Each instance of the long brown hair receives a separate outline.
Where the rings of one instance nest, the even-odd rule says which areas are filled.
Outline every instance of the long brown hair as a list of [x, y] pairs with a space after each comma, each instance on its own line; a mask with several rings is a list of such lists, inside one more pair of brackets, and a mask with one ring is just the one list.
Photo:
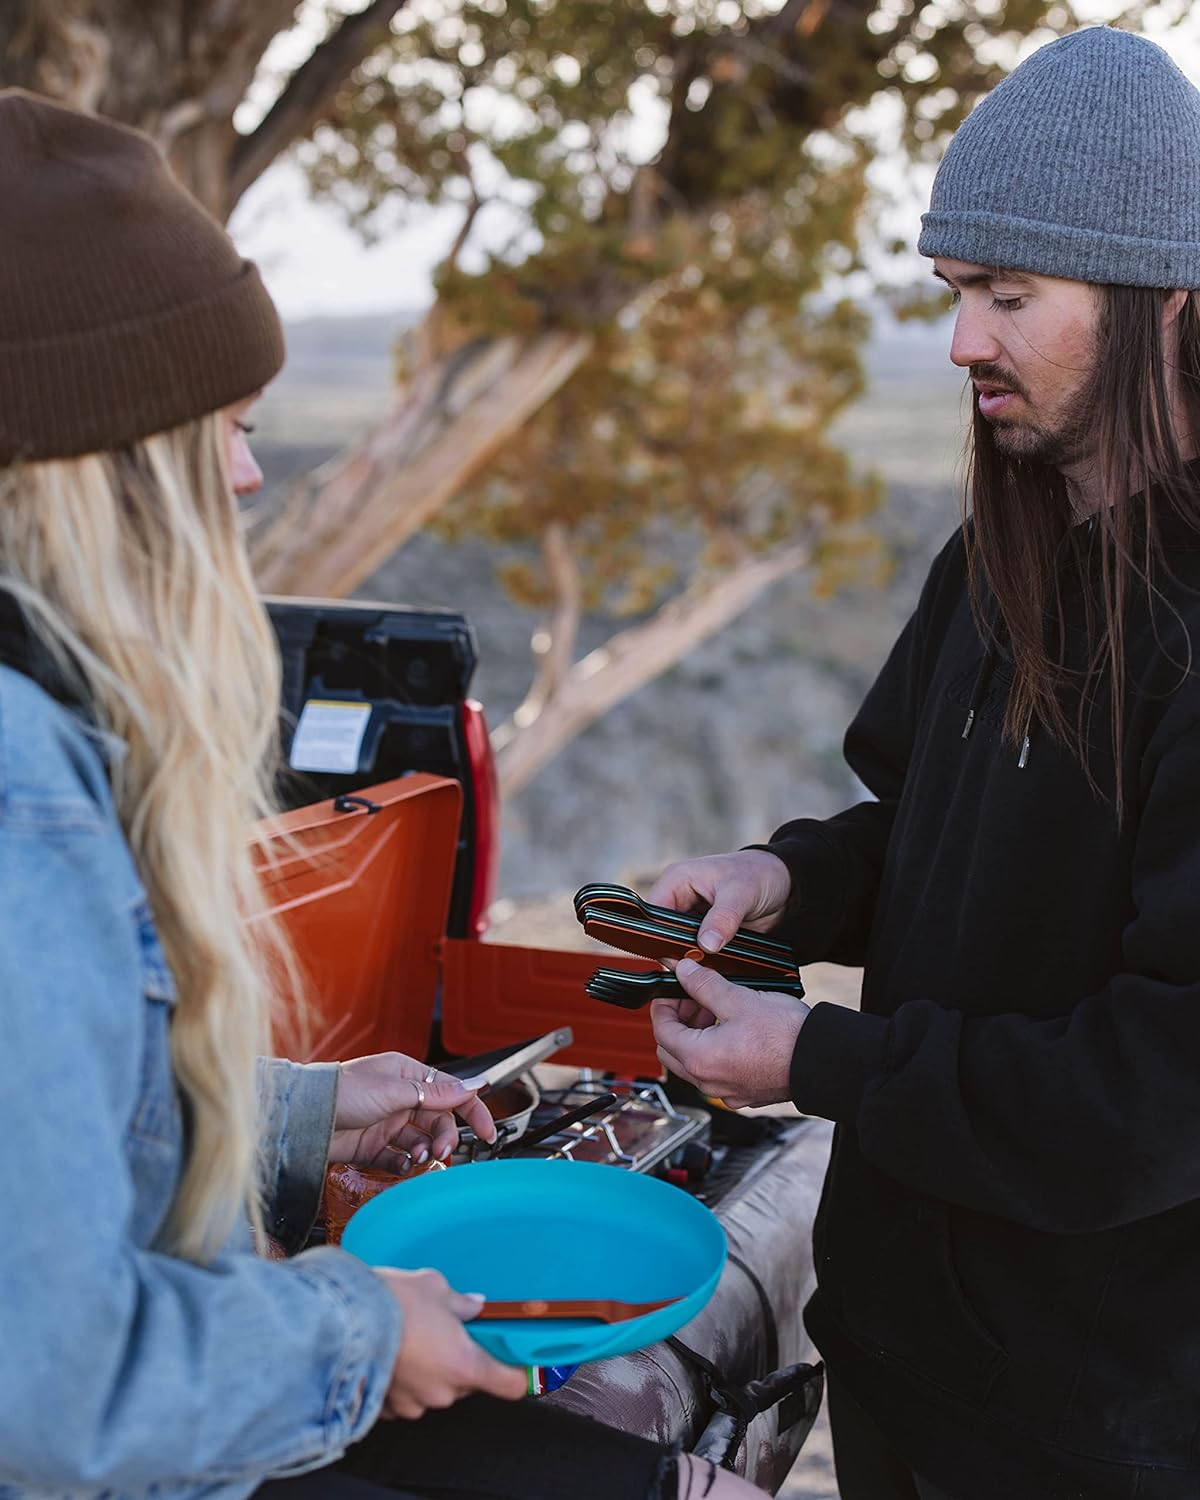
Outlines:
[[[1163, 337], [1163, 310], [1170, 292], [1130, 286], [1097, 287], [1101, 301], [1095, 365], [1085, 385], [1087, 409], [1078, 415], [1087, 426], [1095, 454], [1092, 501], [1097, 501], [1090, 537], [1082, 538], [1067, 481], [1054, 465], [1007, 457], [998, 449], [990, 426], [975, 407], [969, 445], [969, 479], [966, 497], [974, 524], [968, 528], [968, 566], [973, 610], [987, 646], [1010, 654], [1015, 678], [1005, 712], [1004, 736], [1017, 745], [1035, 722], [1076, 754], [1097, 791], [1089, 760], [1090, 717], [1105, 678], [1110, 686], [1114, 795], [1118, 819], [1123, 819], [1122, 731], [1127, 695], [1125, 648], [1130, 602], [1136, 591], [1158, 599], [1166, 567], [1161, 540], [1161, 520], [1175, 515], [1200, 534], [1200, 497], [1174, 424], [1167, 364], [1170, 359], [1187, 430], [1200, 438], [1200, 310], [1195, 292], [1187, 295], [1176, 318], [1175, 347], [1169, 351]], [[1084, 548], [1099, 549], [1096, 586], [1083, 589], [1087, 658], [1083, 668], [1068, 666], [1060, 549], [1066, 544], [1082, 567]], [[1153, 504], [1141, 502], [1154, 489]]]

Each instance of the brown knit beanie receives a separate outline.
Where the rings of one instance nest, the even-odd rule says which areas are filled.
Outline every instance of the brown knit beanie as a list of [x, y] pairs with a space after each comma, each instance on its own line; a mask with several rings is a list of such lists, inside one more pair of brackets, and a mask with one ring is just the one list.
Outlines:
[[0, 463], [65, 457], [118, 447], [230, 405], [256, 392], [278, 371], [284, 357], [279, 318], [253, 264], [241, 258], [223, 228], [174, 178], [156, 144], [141, 132], [78, 112], [21, 90], [6, 89], [0, 100]]

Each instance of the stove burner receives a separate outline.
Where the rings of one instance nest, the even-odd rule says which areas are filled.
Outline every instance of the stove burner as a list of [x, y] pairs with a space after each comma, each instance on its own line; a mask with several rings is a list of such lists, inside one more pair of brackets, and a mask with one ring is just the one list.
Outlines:
[[525, 1150], [518, 1143], [511, 1155], [550, 1158], [609, 1164], [640, 1172], [659, 1172], [681, 1182], [702, 1175], [708, 1164], [709, 1115], [703, 1110], [673, 1104], [657, 1082], [600, 1079], [584, 1076], [564, 1088], [543, 1090], [541, 1103], [530, 1120], [531, 1129], [601, 1093], [617, 1093], [619, 1102]]

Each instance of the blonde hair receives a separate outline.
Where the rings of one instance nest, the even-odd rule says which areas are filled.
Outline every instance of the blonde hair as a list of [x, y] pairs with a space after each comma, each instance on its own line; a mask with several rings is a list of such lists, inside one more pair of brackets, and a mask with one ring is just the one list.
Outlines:
[[224, 415], [214, 414], [121, 450], [13, 468], [0, 490], [0, 582], [16, 599], [101, 728], [119, 736], [129, 748], [110, 768], [117, 812], [150, 904], [179, 995], [170, 1039], [175, 1073], [189, 1110], [190, 1153], [166, 1231], [173, 1252], [202, 1263], [216, 1253], [243, 1208], [258, 1232], [263, 1228], [256, 1181], [257, 1112], [254, 1057], [269, 1048], [271, 967], [287, 955], [272, 923], [256, 920], [252, 941], [245, 922], [263, 908], [248, 841], [250, 821], [271, 811], [271, 764], [277, 728], [279, 665], [273, 633], [255, 592], [226, 461]]

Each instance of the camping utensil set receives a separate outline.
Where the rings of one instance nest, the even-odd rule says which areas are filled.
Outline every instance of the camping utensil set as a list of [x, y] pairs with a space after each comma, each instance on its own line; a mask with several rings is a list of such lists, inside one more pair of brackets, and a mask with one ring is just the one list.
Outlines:
[[[732, 982], [760, 990], [803, 997], [804, 990], [794, 953], [790, 947], [743, 927], [718, 953], [708, 953], [698, 945], [699, 917], [648, 903], [633, 891], [615, 884], [587, 884], [576, 893], [574, 903], [577, 916], [587, 935], [636, 955], [662, 960], [691, 958], [721, 973]], [[636, 972], [601, 966], [584, 986], [591, 997], [627, 1009], [638, 1009], [656, 998], [679, 998], [686, 992], [673, 974], [664, 970]]]

